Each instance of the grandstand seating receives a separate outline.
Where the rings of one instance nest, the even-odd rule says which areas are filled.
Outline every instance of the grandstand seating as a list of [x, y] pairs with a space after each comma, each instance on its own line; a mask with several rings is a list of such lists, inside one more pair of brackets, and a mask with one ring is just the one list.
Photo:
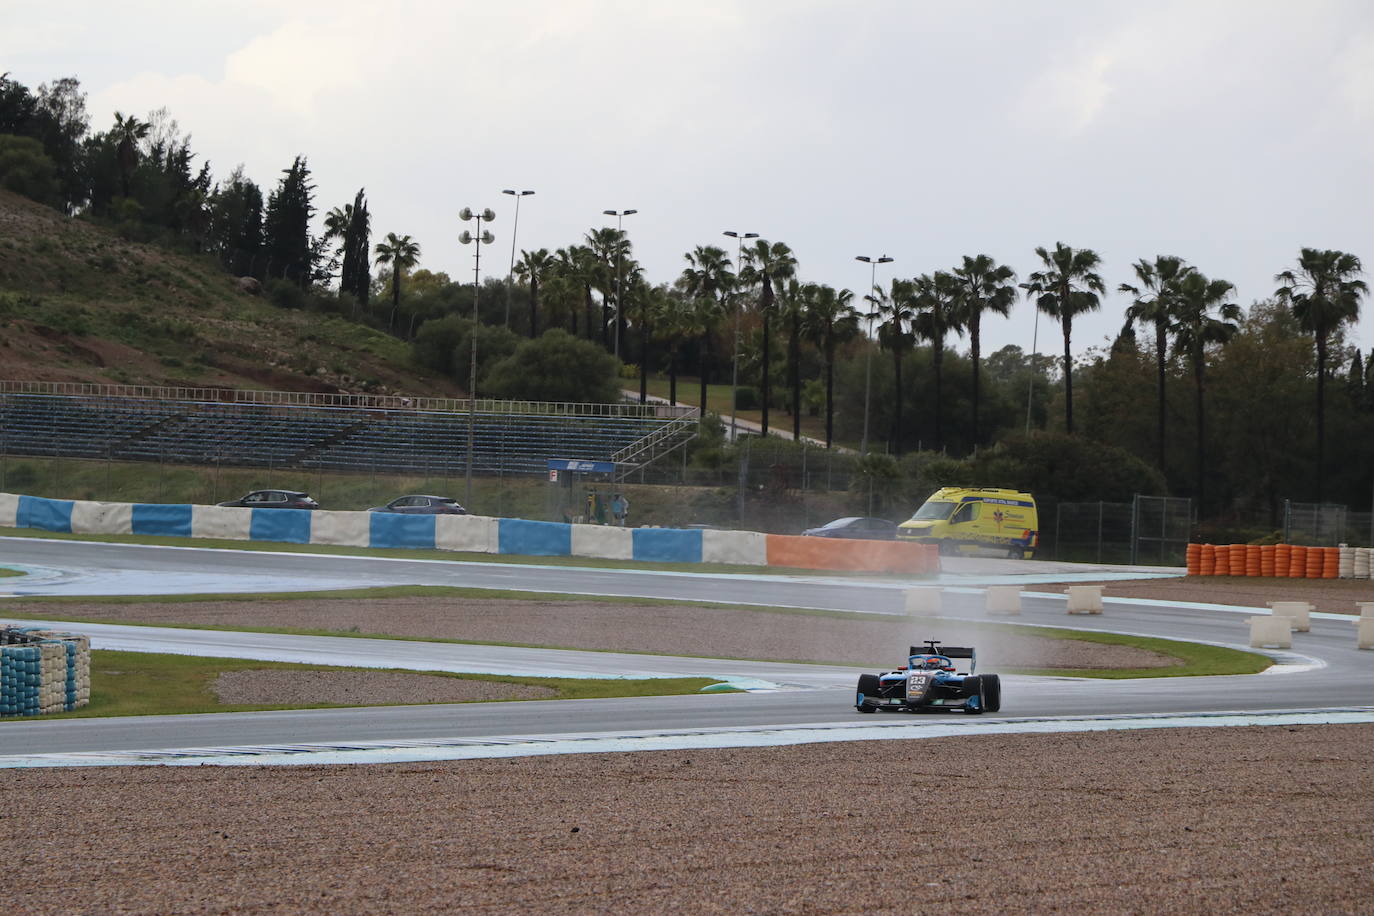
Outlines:
[[[429, 411], [341, 407], [255, 405], [205, 401], [18, 393], [0, 393], [0, 454], [92, 458], [120, 460], [421, 473], [460, 473], [466, 468], [469, 422], [473, 429], [473, 469], [480, 474], [543, 474], [549, 457], [606, 461], [672, 426], [673, 418], [610, 412], [601, 416], [529, 413]], [[683, 425], [680, 435], [667, 438], [681, 442], [691, 431]]]

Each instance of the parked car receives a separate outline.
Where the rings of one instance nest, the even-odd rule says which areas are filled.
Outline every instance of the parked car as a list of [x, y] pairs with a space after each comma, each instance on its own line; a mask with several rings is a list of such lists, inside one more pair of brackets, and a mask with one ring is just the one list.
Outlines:
[[238, 499], [219, 503], [221, 507], [280, 508], [315, 510], [319, 508], [319, 504], [305, 492], [280, 490], [255, 490]]
[[805, 530], [802, 536], [856, 539], [885, 540], [895, 540], [897, 536], [897, 524], [882, 518], [866, 517], [846, 517], [834, 520], [822, 526]]
[[408, 495], [396, 498], [384, 506], [371, 508], [367, 511], [409, 514], [467, 514], [467, 510], [452, 498], [429, 495]]

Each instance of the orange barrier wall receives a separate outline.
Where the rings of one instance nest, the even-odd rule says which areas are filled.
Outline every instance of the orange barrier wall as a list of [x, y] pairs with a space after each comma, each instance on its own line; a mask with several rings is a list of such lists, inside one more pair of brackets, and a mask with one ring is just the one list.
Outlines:
[[827, 569], [919, 574], [934, 574], [940, 571], [938, 546], [892, 541], [852, 540], [768, 534], [767, 539], [767, 565], [811, 569]]

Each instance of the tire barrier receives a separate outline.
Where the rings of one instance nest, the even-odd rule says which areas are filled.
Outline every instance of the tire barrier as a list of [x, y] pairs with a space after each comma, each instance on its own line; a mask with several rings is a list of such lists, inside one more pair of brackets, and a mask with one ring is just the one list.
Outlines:
[[31, 627], [0, 626], [0, 717], [29, 716], [61, 712], [86, 706], [90, 699], [90, 646], [88, 637]]
[[1187, 575], [1192, 576], [1233, 576], [1323, 579], [1374, 579], [1374, 548], [1341, 546], [1337, 547], [1315, 547], [1285, 544], [1269, 545], [1229, 545], [1189, 544], [1187, 548]]
[[73, 534], [138, 534], [386, 548], [401, 548], [544, 556], [573, 556], [653, 562], [712, 563], [925, 575], [939, 574], [941, 566], [937, 546], [891, 541], [854, 541], [708, 529], [626, 528], [465, 515], [425, 516], [387, 513], [73, 501], [0, 493], [0, 527], [33, 528]]

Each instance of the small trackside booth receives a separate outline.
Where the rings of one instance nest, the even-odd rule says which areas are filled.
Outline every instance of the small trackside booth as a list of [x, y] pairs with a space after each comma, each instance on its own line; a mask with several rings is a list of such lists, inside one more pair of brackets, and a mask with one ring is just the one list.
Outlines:
[[547, 518], [552, 521], [572, 523], [599, 524], [610, 524], [613, 519], [610, 506], [615, 465], [612, 461], [559, 458], [548, 458], [547, 462], [548, 480]]

